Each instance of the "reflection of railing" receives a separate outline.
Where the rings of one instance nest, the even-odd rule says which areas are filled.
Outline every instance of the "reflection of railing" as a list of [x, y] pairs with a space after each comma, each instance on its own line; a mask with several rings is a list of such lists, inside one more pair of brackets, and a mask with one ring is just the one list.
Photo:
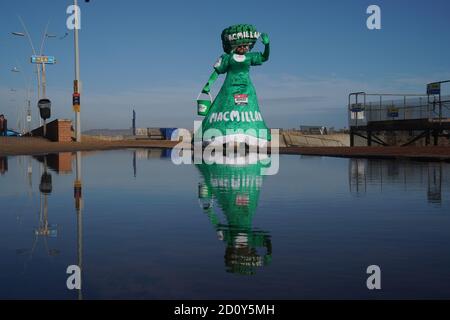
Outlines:
[[440, 120], [450, 118], [450, 96], [427, 95], [413, 94], [370, 94], [363, 92], [349, 94], [348, 108], [349, 126], [363, 126], [370, 122], [378, 121], [401, 120], [432, 119]]
[[442, 192], [443, 188], [449, 188], [448, 178], [450, 177], [450, 173], [447, 165], [439, 162], [432, 162], [426, 163], [390, 160], [362, 159], [349, 159], [349, 189], [351, 193], [357, 196], [361, 196], [369, 192], [374, 192], [377, 188], [381, 193], [385, 189], [392, 193], [392, 187], [401, 188], [404, 192], [410, 189], [417, 190], [417, 186], [427, 190], [427, 198], [429, 203], [435, 203], [440, 204], [442, 201]]

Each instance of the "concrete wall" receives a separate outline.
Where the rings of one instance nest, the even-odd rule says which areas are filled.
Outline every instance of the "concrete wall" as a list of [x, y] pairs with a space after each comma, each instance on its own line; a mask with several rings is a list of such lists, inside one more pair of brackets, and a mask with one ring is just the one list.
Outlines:
[[300, 132], [291, 130], [287, 131], [282, 130], [280, 133], [280, 146], [283, 147], [291, 146], [308, 147], [327, 147], [350, 146], [350, 138], [349, 134], [343, 134], [317, 135], [307, 135]]
[[[322, 135], [303, 134], [303, 133], [297, 130], [280, 130], [280, 146], [283, 147], [291, 146], [320, 147], [325, 147], [350, 146], [350, 138], [349, 134], [341, 133]], [[97, 139], [111, 141], [133, 139], [165, 140], [161, 128], [136, 128], [136, 136], [91, 136]], [[192, 130], [190, 135], [193, 135]]]
[[137, 128], [136, 131], [136, 138], [138, 139], [142, 139], [161, 140], [165, 140], [164, 132], [165, 128]]
[[96, 135], [88, 135], [86, 136], [95, 140], [110, 141], [117, 141], [130, 140], [132, 140], [128, 138], [128, 137], [120, 135], [114, 136]]

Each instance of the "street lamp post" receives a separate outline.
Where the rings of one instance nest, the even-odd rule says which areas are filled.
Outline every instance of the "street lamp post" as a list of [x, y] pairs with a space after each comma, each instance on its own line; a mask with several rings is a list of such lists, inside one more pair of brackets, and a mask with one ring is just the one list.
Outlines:
[[31, 76], [29, 82], [18, 67], [12, 67], [14, 68], [10, 71], [13, 73], [19, 73], [23, 76], [26, 92], [26, 99], [25, 101], [27, 105], [26, 106], [27, 108], [25, 117], [25, 121], [27, 124], [27, 131], [31, 133], [31, 104], [30, 95], [31, 87], [30, 89], [31, 81]]
[[[26, 37], [28, 40], [30, 44], [33, 54], [36, 55], [35, 47], [34, 46], [31, 38], [22, 19], [19, 17], [21, 23], [25, 31], [25, 33], [21, 32], [12, 32], [11, 34], [15, 36], [22, 37]], [[41, 75], [40, 68], [39, 64], [36, 65], [37, 81], [37, 86], [38, 88], [37, 93], [37, 97], [39, 101], [41, 97]], [[39, 123], [41, 127], [42, 125], [42, 120], [39, 116]]]
[[[79, 41], [79, 33], [80, 23], [79, 19], [81, 14], [79, 10], [78, 0], [74, 0], [75, 16], [74, 40], [75, 72], [73, 103], [74, 110], [76, 114], [76, 142], [81, 142], [82, 139], [81, 134], [81, 119], [80, 110], [81, 112], [80, 94], [82, 90], [82, 85], [80, 77], [80, 64]], [[85, 0], [86, 3], [90, 2], [90, 0]]]
[[[42, 98], [45, 99], [47, 98], [46, 93], [46, 67], [45, 63], [43, 63], [41, 64], [42, 70]], [[50, 22], [51, 21], [49, 21], [46, 26], [41, 43], [40, 51], [40, 55], [41, 57], [43, 53], [44, 43], [48, 36], [48, 29]]]
[[[38, 85], [38, 95], [37, 93], [38, 100], [46, 98], [46, 67], [44, 62], [36, 64]], [[35, 49], [34, 45], [27, 28], [22, 18], [19, 15], [19, 19], [25, 32], [12, 32], [12, 35], [16, 36], [25, 37], [27, 38], [31, 47], [33, 54], [37, 57], [37, 53]], [[46, 38], [54, 38], [55, 36], [48, 33], [49, 22], [48, 22], [45, 29], [40, 48], [39, 56], [42, 56], [43, 51]], [[39, 116], [39, 123], [42, 127], [43, 121]], [[45, 137], [45, 124], [44, 122], [44, 135]], [[42, 89], [42, 96], [41, 93], [41, 87]], [[42, 67], [42, 73], [40, 72]]]
[[[80, 94], [80, 74], [79, 51], [79, 33], [78, 31], [79, 21], [78, 21], [80, 14], [77, 0], [74, 0], [74, 6], [77, 11], [75, 15], [74, 40], [75, 58], [75, 71], [74, 92], [74, 96]], [[74, 110], [76, 114], [76, 142], [81, 142], [81, 126], [80, 105]]]

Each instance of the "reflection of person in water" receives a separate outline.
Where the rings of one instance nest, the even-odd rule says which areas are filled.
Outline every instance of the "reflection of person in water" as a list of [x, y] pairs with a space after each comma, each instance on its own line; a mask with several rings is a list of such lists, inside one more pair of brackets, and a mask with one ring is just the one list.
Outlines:
[[6, 157], [0, 157], [0, 174], [3, 175], [8, 171], [8, 158]]
[[[271, 239], [269, 233], [253, 228], [252, 222], [258, 203], [260, 189], [262, 185], [261, 167], [260, 163], [246, 166], [212, 165], [202, 164], [197, 166], [204, 178], [204, 183], [199, 184], [199, 198], [204, 211], [217, 231], [218, 238], [226, 243], [225, 262], [227, 272], [249, 275], [255, 274], [257, 267], [268, 266], [272, 257]], [[214, 198], [222, 210], [227, 222], [222, 224], [214, 209]], [[264, 247], [266, 252], [263, 257], [259, 251]]]
[[6, 157], [0, 157], [0, 174], [3, 175], [8, 171], [8, 158]]

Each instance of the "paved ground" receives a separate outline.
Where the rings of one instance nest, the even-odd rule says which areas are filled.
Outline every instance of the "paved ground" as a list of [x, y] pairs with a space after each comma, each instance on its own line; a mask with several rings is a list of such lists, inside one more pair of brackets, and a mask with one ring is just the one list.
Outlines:
[[413, 146], [409, 147], [296, 147], [280, 148], [280, 153], [287, 154], [295, 154], [321, 156], [344, 157], [352, 158], [356, 157], [361, 158], [408, 158], [418, 160], [435, 160], [450, 161], [450, 147], [436, 147], [432, 146], [424, 147], [416, 147]]
[[81, 151], [108, 150], [130, 148], [149, 148], [153, 147], [162, 148], [173, 148], [177, 143], [172, 141], [152, 140], [136, 140], [108, 141], [98, 140], [87, 137], [83, 137], [82, 142], [78, 143], [71, 142], [65, 143], [51, 142], [42, 138], [27, 138], [23, 137], [19, 138], [8, 138], [0, 137], [0, 155], [30, 155], [52, 153], [62, 152]]
[[[59, 152], [106, 150], [130, 148], [173, 148], [178, 142], [155, 140], [136, 140], [106, 141], [98, 140], [84, 136], [82, 143], [62, 143], [50, 142], [41, 138], [8, 138], [0, 137], [0, 156], [11, 155], [22, 155], [54, 153]], [[437, 160], [450, 161], [450, 147], [436, 147], [430, 146], [428, 147], [326, 147], [288, 147], [280, 148], [280, 153], [285, 154], [307, 155], [341, 157], [385, 158], [411, 158], [419, 160]]]

